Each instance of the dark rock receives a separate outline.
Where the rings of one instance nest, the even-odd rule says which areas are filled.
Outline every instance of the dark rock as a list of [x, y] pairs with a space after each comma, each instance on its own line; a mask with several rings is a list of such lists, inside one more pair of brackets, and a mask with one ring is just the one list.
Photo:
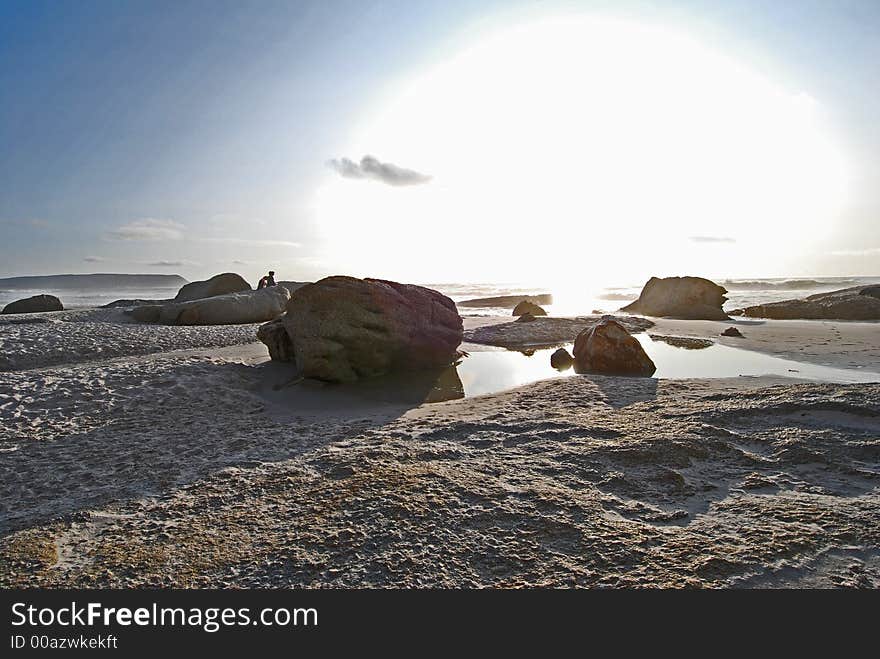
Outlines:
[[233, 273], [222, 273], [214, 276], [207, 280], [194, 282], [185, 285], [179, 290], [173, 302], [185, 302], [238, 292], [251, 290], [251, 286], [240, 275]]
[[526, 312], [519, 317], [515, 322], [532, 322], [536, 320], [535, 316], [528, 312]]
[[859, 293], [859, 295], [872, 297], [880, 299], [880, 285], [863, 288]]
[[650, 316], [689, 319], [722, 320], [729, 318], [722, 308], [725, 301], [726, 289], [707, 279], [696, 277], [678, 277], [660, 278], [652, 277], [644, 286], [638, 299], [620, 310]]
[[282, 317], [261, 325], [258, 329], [257, 334], [257, 338], [267, 346], [271, 359], [275, 361], [288, 362], [296, 361], [293, 348], [293, 344], [286, 329]]
[[550, 359], [551, 365], [554, 368], [561, 371], [566, 370], [571, 367], [574, 360], [570, 353], [564, 348], [559, 348], [552, 354]]
[[525, 296], [521, 295], [511, 295], [471, 299], [458, 302], [456, 306], [463, 307], [490, 307], [513, 308], [518, 304], [524, 300], [538, 305], [553, 304], [553, 298], [551, 294], [542, 294]]
[[527, 313], [533, 316], [545, 316], [547, 315], [545, 310], [539, 306], [527, 300], [523, 300], [514, 307], [512, 314], [514, 316], [521, 316]]
[[880, 320], [880, 299], [869, 293], [864, 295], [864, 291], [875, 287], [867, 287], [861, 286], [812, 295], [806, 298], [754, 306], [730, 312], [734, 315], [774, 319], [815, 319], [838, 320]]
[[735, 327], [729, 327], [721, 333], [721, 336], [730, 337], [737, 337], [742, 338], [743, 336], [741, 332]]
[[332, 276], [302, 287], [291, 297], [283, 322], [293, 344], [296, 363], [303, 376], [332, 382], [349, 382], [397, 371], [422, 370], [449, 365], [456, 360], [463, 333], [462, 321], [452, 300], [432, 289], [382, 280]]
[[119, 299], [101, 306], [101, 308], [120, 308], [166, 304], [172, 302], [172, 299]]
[[132, 309], [130, 314], [136, 321], [147, 323], [157, 323], [159, 320], [160, 314], [162, 310], [162, 305], [146, 305]]
[[636, 339], [619, 323], [607, 318], [590, 329], [585, 329], [576, 338], [573, 352], [575, 369], [580, 373], [598, 373], [620, 375], [650, 376], [655, 372], [656, 366]]
[[683, 337], [662, 335], [652, 334], [648, 334], [652, 341], [658, 341], [666, 343], [675, 347], [691, 350], [705, 349], [714, 345], [713, 341], [706, 339], [691, 337]]
[[59, 311], [63, 310], [63, 306], [60, 300], [55, 296], [43, 294], [15, 301], [8, 304], [3, 308], [2, 314], [38, 313], [42, 312]]

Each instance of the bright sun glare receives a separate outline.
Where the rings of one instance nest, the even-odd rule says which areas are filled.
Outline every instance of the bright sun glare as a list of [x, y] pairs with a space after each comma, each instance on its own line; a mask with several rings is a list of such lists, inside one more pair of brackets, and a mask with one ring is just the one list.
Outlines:
[[430, 184], [396, 188], [376, 182], [329, 177], [316, 196], [315, 216], [338, 266], [353, 274], [375, 274], [413, 281], [526, 281], [587, 286], [594, 282], [636, 282], [650, 274], [693, 274], [766, 273], [779, 266], [780, 245], [791, 254], [820, 242], [846, 199], [844, 162], [812, 98], [791, 91], [687, 36], [656, 28], [615, 20], [569, 17], [522, 25], [487, 37], [448, 60], [401, 85], [357, 131], [350, 156], [369, 155], [432, 175]]

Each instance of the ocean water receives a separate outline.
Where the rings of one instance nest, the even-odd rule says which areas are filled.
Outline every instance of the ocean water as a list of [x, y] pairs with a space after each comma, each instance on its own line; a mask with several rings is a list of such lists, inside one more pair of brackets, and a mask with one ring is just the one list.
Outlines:
[[[533, 295], [547, 292], [554, 294], [554, 304], [544, 306], [552, 315], [569, 315], [588, 314], [594, 311], [605, 313], [613, 312], [637, 298], [644, 282], [627, 282], [593, 289], [560, 290], [550, 286], [535, 286], [519, 283], [447, 283], [424, 284], [442, 292], [456, 301], [505, 295]], [[796, 298], [858, 285], [880, 284], [880, 277], [813, 277], [809, 278], [754, 278], [718, 280], [728, 291], [728, 302], [724, 305], [727, 310]], [[44, 293], [57, 295], [66, 308], [83, 308], [100, 306], [119, 299], [165, 299], [174, 297], [179, 289], [175, 288], [119, 288], [111, 290], [81, 289], [0, 290], [0, 308], [12, 301]], [[464, 316], [510, 315], [510, 308], [476, 307], [463, 307], [459, 309]]]
[[[576, 291], [566, 290], [555, 290], [553, 286], [537, 287], [519, 284], [435, 284], [430, 286], [446, 294], [456, 301], [505, 295], [533, 295], [543, 293], [553, 293], [555, 304], [542, 306], [552, 315], [575, 315], [595, 312], [608, 313], [614, 312], [637, 298], [645, 282], [629, 283]], [[801, 298], [811, 295], [855, 286], [880, 284], [880, 276], [871, 277], [752, 278], [734, 279], [723, 279], [716, 282], [729, 290], [724, 308], [729, 311], [737, 308]], [[476, 307], [461, 307], [461, 315], [510, 315], [510, 308]]]
[[119, 288], [111, 290], [91, 289], [23, 289], [8, 290], [0, 289], [0, 307], [13, 301], [41, 294], [47, 294], [54, 295], [59, 298], [66, 309], [98, 307], [119, 299], [165, 299], [172, 298], [177, 294], [179, 287], [171, 288]]

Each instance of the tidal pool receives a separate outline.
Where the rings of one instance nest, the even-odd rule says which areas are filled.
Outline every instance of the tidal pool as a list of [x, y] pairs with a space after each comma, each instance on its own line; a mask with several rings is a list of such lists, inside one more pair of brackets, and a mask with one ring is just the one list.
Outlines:
[[[635, 335], [658, 369], [652, 377], [659, 379], [720, 378], [746, 376], [778, 376], [837, 383], [857, 383], [880, 382], [880, 373], [810, 364], [718, 344], [699, 349], [677, 347], [661, 340], [653, 340], [646, 334]], [[462, 347], [471, 353], [458, 364], [457, 371], [465, 396], [475, 396], [502, 391], [543, 379], [577, 376], [572, 369], [560, 372], [550, 366], [550, 356], [557, 348], [534, 350], [531, 354], [499, 348], [467, 344]], [[564, 346], [571, 352], [573, 345]]]

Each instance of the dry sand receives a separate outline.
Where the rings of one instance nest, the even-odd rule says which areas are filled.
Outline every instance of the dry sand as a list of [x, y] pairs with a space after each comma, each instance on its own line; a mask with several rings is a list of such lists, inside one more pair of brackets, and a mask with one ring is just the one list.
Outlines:
[[[880, 384], [840, 385], [761, 379], [659, 381], [596, 376], [549, 380], [490, 396], [429, 405], [359, 398], [355, 389], [293, 384], [289, 368], [268, 362], [262, 345], [240, 345], [255, 328], [161, 328], [83, 312], [73, 320], [0, 327], [3, 354], [15, 367], [0, 375], [0, 586], [191, 586], [195, 587], [396, 586], [880, 586]], [[719, 340], [795, 358], [825, 359], [842, 366], [849, 350], [823, 343], [835, 332], [821, 323], [806, 323], [790, 348], [772, 346], [783, 321], [757, 326], [736, 323], [754, 346]], [[852, 322], [835, 328], [863, 364], [879, 364], [877, 334]], [[657, 334], [712, 337], [732, 323], [657, 321]], [[95, 350], [96, 338], [113, 347], [107, 358]]]

